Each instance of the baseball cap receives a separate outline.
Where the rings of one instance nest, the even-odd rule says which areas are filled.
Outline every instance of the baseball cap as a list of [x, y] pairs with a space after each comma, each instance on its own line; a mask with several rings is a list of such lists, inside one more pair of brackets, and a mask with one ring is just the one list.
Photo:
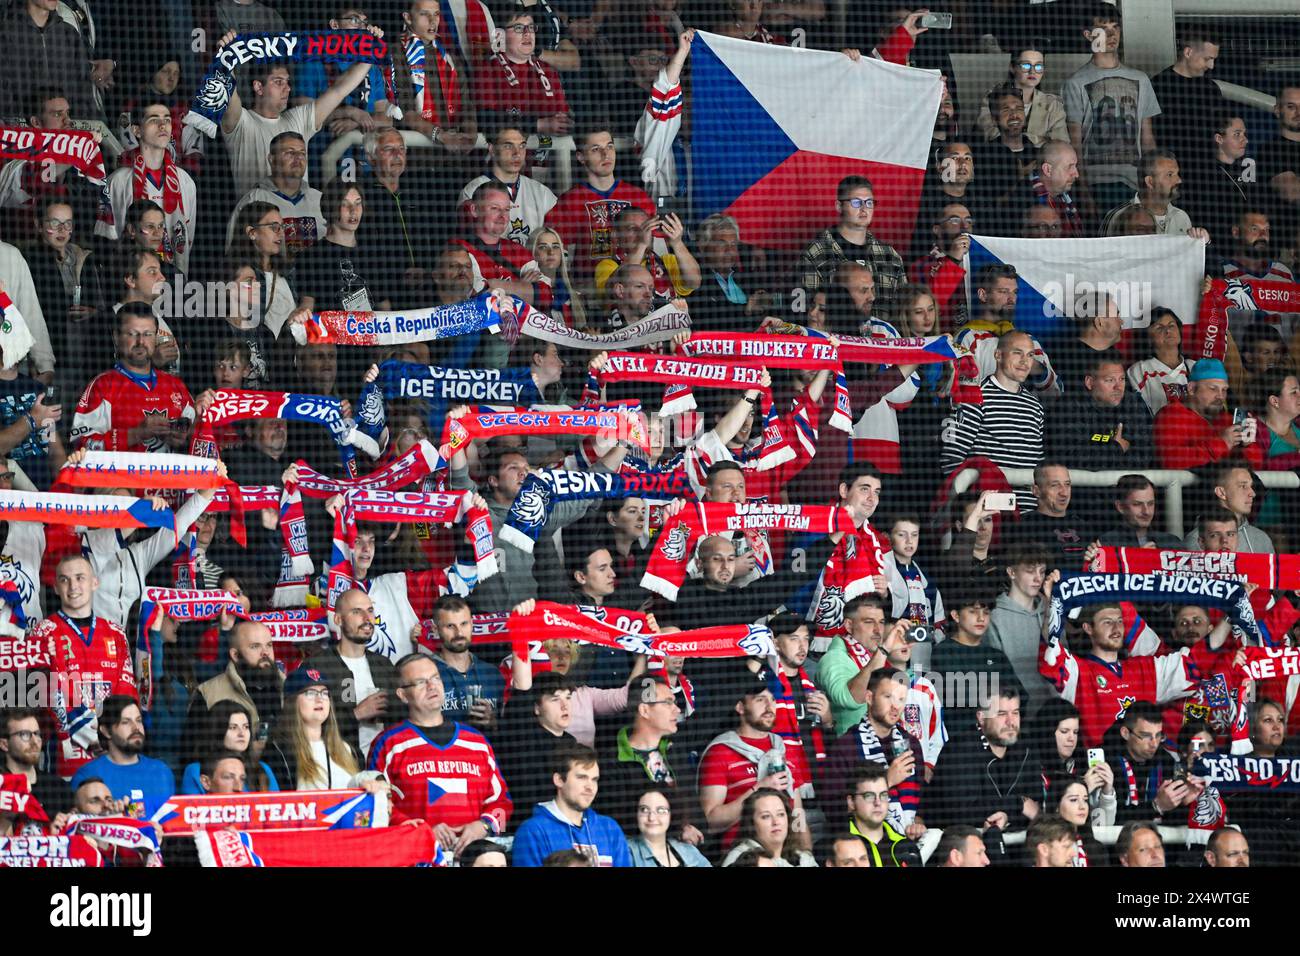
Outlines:
[[1188, 377], [1189, 382], [1196, 382], [1213, 379], [1228, 380], [1228, 374], [1222, 361], [1211, 358], [1204, 358], [1197, 360]]
[[310, 687], [317, 686], [322, 686], [332, 691], [332, 687], [321, 671], [308, 662], [295, 670], [286, 678], [283, 688], [284, 699], [288, 700], [297, 696]]

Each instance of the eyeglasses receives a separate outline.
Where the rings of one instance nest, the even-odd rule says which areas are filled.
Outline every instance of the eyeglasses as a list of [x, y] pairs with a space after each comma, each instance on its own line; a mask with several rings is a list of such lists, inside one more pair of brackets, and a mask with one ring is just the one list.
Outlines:
[[964, 225], [970, 227], [974, 225], [975, 221], [973, 217], [965, 217], [951, 216], [941, 220], [941, 224], [953, 226]]
[[1034, 223], [1027, 226], [1027, 231], [1034, 233], [1061, 233], [1061, 224], [1047, 222], [1045, 223]]
[[309, 688], [301, 692], [303, 696], [315, 699], [325, 700], [329, 699], [330, 695], [329, 691], [324, 688]]
[[519, 36], [536, 34], [537, 28], [535, 24], [516, 24], [507, 28]]
[[638, 815], [645, 816], [655, 816], [666, 817], [670, 815], [671, 811], [670, 807], [659, 807], [637, 806], [637, 811]]
[[840, 201], [847, 203], [854, 209], [859, 209], [864, 207], [873, 210], [876, 204], [874, 198], [851, 198]]
[[282, 222], [271, 222], [267, 223], [259, 223], [252, 228], [269, 228], [273, 233], [280, 234], [283, 232], [284, 226]]
[[888, 791], [883, 792], [876, 792], [856, 793], [855, 796], [868, 804], [886, 804], [890, 801]]
[[1032, 64], [1028, 62], [1021, 62], [1017, 64], [1019, 70], [1025, 72], [1031, 72], [1040, 73], [1044, 72], [1045, 66], [1043, 63]]
[[440, 684], [440, 678], [431, 676], [431, 677], [420, 678], [413, 681], [399, 686], [404, 689], [414, 689], [423, 690], [432, 685]]
[[366, 16], [354, 15], [341, 17], [341, 22], [360, 28], [368, 25], [368, 20]]
[[72, 220], [68, 220], [48, 219], [43, 222], [44, 229], [48, 232], [71, 232], [74, 224]]
[[22, 730], [10, 733], [8, 737], [12, 739], [16, 738], [23, 741], [30, 741], [43, 739], [43, 735], [41, 731]]

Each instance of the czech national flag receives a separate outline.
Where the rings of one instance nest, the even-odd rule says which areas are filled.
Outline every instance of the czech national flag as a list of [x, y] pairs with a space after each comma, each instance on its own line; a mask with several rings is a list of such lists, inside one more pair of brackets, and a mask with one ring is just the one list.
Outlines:
[[1200, 240], [1183, 236], [1148, 236], [1053, 239], [1026, 239], [977, 236], [972, 236], [966, 267], [967, 295], [973, 302], [979, 275], [988, 264], [1012, 264], [1019, 276], [1015, 326], [1044, 341], [1068, 330], [1078, 302], [1089, 304], [1100, 291], [1113, 297], [1127, 328], [1144, 328], [1149, 325], [1152, 306], [1170, 308], [1184, 324], [1195, 324], [1199, 312], [1201, 279], [1204, 274], [1205, 246]]
[[877, 206], [871, 234], [897, 248], [909, 247], [941, 93], [940, 73], [904, 67], [866, 57], [855, 63], [841, 53], [775, 46], [697, 32], [691, 48], [692, 191], [697, 214], [724, 212], [738, 220], [744, 241], [769, 248], [801, 248], [838, 218], [835, 203], [836, 184], [847, 175], [864, 175], [873, 183]]

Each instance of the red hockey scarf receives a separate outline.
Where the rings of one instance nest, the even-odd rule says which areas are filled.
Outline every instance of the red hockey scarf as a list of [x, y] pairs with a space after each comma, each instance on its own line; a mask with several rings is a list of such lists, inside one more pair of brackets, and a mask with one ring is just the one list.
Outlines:
[[283, 554], [288, 563], [287, 572], [295, 577], [310, 575], [315, 568], [310, 555], [306, 520], [298, 485], [290, 483], [285, 486], [278, 506], [280, 516], [279, 525], [283, 546]]
[[[883, 574], [884, 546], [878, 535], [868, 522], [851, 534], [846, 534], [832, 554], [821, 574], [808, 613], [808, 619], [815, 624], [816, 638], [844, 633], [843, 606], [856, 597], [874, 590], [873, 577]], [[847, 644], [851, 654], [856, 650], [852, 644]]]
[[[279, 508], [283, 490], [276, 486], [240, 486], [234, 486], [245, 509], [255, 511]], [[217, 488], [213, 498], [205, 510], [206, 513], [222, 513], [232, 510], [232, 490], [228, 485]]]
[[1300, 313], [1300, 285], [1293, 282], [1282, 282], [1270, 281], [1242, 275], [1229, 280], [1225, 284], [1225, 297], [1232, 308], [1278, 313]]
[[830, 534], [839, 531], [854, 532], [852, 517], [846, 509], [826, 506], [763, 504], [718, 504], [708, 503], [685, 507], [660, 531], [648, 560], [641, 586], [674, 601], [699, 542], [706, 536], [730, 532], [752, 533], [773, 530], [802, 533]]
[[13, 837], [0, 837], [0, 868], [19, 867], [25, 868], [62, 867], [101, 867], [105, 865], [101, 852], [83, 836], [17, 836]]
[[271, 631], [273, 641], [284, 643], [307, 643], [328, 639], [330, 635], [326, 621], [327, 610], [323, 608], [304, 608], [259, 612], [248, 615], [248, 619], [264, 625]]
[[[761, 386], [762, 370], [761, 365], [744, 365], [728, 361], [714, 362], [700, 359], [653, 355], [648, 353], [614, 352], [608, 354], [604, 367], [595, 375], [601, 387], [611, 382], [660, 382], [671, 385], [739, 389], [752, 389], [767, 393], [770, 402], [770, 391]], [[667, 402], [660, 412], [668, 416], [694, 407], [694, 402], [679, 408]]]
[[[168, 151], [163, 151], [162, 177], [163, 209], [166, 215], [171, 216], [179, 210], [184, 215], [178, 170]], [[142, 151], [136, 157], [133, 167], [133, 201], [150, 199], [147, 189], [148, 175]]]
[[410, 867], [424, 865], [443, 866], [447, 861], [429, 825], [422, 820], [383, 829], [333, 830], [307, 834], [296, 832], [265, 832], [254, 835], [234, 829], [198, 831], [194, 836], [201, 865], [205, 867]]
[[209, 458], [159, 452], [147, 453], [88, 451], [78, 465], [64, 465], [56, 479], [59, 483], [74, 487], [93, 488], [173, 489], [223, 488], [228, 482], [218, 472], [219, 461]]
[[386, 523], [422, 523], [447, 525], [464, 522], [465, 535], [474, 552], [479, 582], [491, 576], [498, 571], [494, 550], [491, 515], [487, 510], [473, 506], [471, 492], [457, 492], [442, 494], [376, 491], [356, 491], [348, 494], [347, 499], [354, 521]]
[[[785, 738], [788, 744], [802, 743], [802, 733], [794, 701], [794, 694], [791, 680], [782, 667], [767, 670], [770, 686], [775, 678], [776, 685], [774, 696], [776, 700], [776, 719], [772, 731]], [[823, 760], [827, 757], [821, 726], [810, 727], [809, 742], [811, 746], [807, 761], [810, 773], [815, 761]], [[806, 700], [807, 694], [818, 689], [801, 666], [798, 676]]]
[[23, 160], [33, 168], [41, 164], [50, 163], [72, 166], [85, 178], [98, 185], [103, 183], [106, 177], [105, 165], [99, 145], [91, 132], [71, 129], [57, 130], [23, 127], [0, 126], [0, 160]]
[[164, 836], [187, 835], [206, 829], [238, 826], [249, 832], [276, 830], [316, 831], [315, 836], [332, 829], [386, 828], [388, 820], [387, 802], [357, 788], [316, 791], [251, 792], [236, 794], [172, 795], [156, 810], [151, 820], [161, 826]]
[[563, 605], [540, 600], [530, 615], [510, 614], [508, 629], [516, 654], [527, 654], [529, 641], [543, 641], [562, 637], [617, 648], [636, 654], [659, 656], [725, 658], [740, 657], [772, 657], [775, 653], [771, 631], [765, 627], [749, 625], [727, 625], [656, 635], [651, 633], [645, 615], [635, 611]]
[[1141, 548], [1102, 548], [1092, 570], [1101, 572], [1186, 574], [1251, 582], [1266, 590], [1300, 590], [1300, 554], [1233, 553], [1229, 552], [1195, 552]]
[[[530, 57], [526, 64], [532, 68], [537, 76], [539, 83], [547, 98], [553, 98], [555, 94], [553, 85], [543, 69], [540, 62], [534, 57]], [[521, 84], [514, 70], [515, 65], [508, 60], [504, 53], [498, 52], [493, 57], [504, 73], [507, 84], [512, 88], [518, 88]]]
[[1220, 279], [1214, 279], [1209, 292], [1202, 296], [1197, 321], [1194, 327], [1184, 326], [1183, 354], [1191, 361], [1207, 358], [1223, 359], [1226, 352], [1228, 329], [1227, 309], [1232, 306], [1226, 297], [1227, 283]]
[[125, 849], [155, 853], [160, 853], [160, 838], [155, 825], [150, 822], [123, 816], [94, 817], [73, 815], [63, 830], [65, 835], [78, 835]]
[[681, 353], [690, 357], [704, 357], [736, 362], [751, 362], [763, 367], [773, 368], [829, 370], [835, 372], [836, 398], [835, 407], [828, 424], [847, 433], [852, 431], [852, 412], [840, 358], [834, 346], [825, 338], [784, 335], [729, 333], [711, 333], [694, 333], [680, 348]]
[[[413, 34], [403, 34], [402, 42], [412, 82], [415, 102], [424, 120], [440, 127], [454, 127], [460, 103], [459, 81], [456, 69], [450, 58], [444, 53], [441, 45], [436, 39], [429, 44]], [[430, 58], [436, 62], [437, 78], [437, 91], [431, 89], [428, 68]]]
[[644, 450], [649, 451], [648, 429], [642, 413], [620, 408], [602, 409], [575, 408], [567, 411], [532, 411], [525, 409], [506, 411], [480, 410], [459, 418], [446, 420], [440, 452], [446, 459], [475, 440], [486, 440], [505, 435], [597, 435], [615, 441], [630, 441]]
[[353, 479], [337, 479], [317, 472], [300, 459], [297, 463], [300, 492], [308, 497], [322, 499], [357, 490], [394, 490], [415, 482], [446, 466], [446, 462], [439, 456], [437, 448], [427, 440], [422, 440], [402, 456], [383, 468]]
[[1300, 675], [1300, 648], [1243, 647], [1241, 651], [1246, 655], [1246, 665], [1238, 670], [1245, 676], [1255, 681]]

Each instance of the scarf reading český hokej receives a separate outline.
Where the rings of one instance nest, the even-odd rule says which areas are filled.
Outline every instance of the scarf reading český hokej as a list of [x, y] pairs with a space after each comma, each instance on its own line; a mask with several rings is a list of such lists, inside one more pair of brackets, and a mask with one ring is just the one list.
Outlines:
[[387, 42], [364, 30], [285, 32], [240, 34], [218, 49], [192, 101], [184, 122], [199, 129], [210, 138], [216, 135], [235, 89], [235, 69], [251, 62], [288, 62], [299, 63], [337, 61], [367, 62], [382, 69], [386, 89], [384, 99], [390, 104], [388, 115], [399, 120], [401, 115], [393, 82], [393, 63]]
[[524, 481], [510, 509], [505, 527], [500, 530], [501, 538], [530, 554], [546, 523], [553, 504], [559, 501], [603, 499], [637, 497], [663, 501], [691, 496], [691, 485], [685, 472], [659, 473], [621, 471], [617, 474], [551, 469], [529, 475]]
[[18, 160], [32, 164], [48, 164], [72, 166], [84, 179], [101, 186], [106, 179], [106, 170], [100, 147], [92, 132], [84, 130], [0, 126], [0, 161]]
[[413, 311], [327, 311], [314, 314], [302, 324], [293, 323], [288, 328], [298, 345], [324, 343], [346, 345], [388, 347], [453, 337], [485, 331], [499, 332], [503, 306], [509, 313], [516, 307], [514, 298], [489, 292], [461, 302]]
[[659, 635], [651, 632], [645, 615], [635, 611], [558, 604], [547, 601], [537, 601], [534, 610], [528, 615], [510, 614], [508, 631], [516, 653], [526, 653], [529, 642], [565, 637], [648, 656], [669, 656], [718, 658], [751, 657], [773, 658], [775, 654], [772, 632], [767, 627], [754, 625], [724, 625]]

